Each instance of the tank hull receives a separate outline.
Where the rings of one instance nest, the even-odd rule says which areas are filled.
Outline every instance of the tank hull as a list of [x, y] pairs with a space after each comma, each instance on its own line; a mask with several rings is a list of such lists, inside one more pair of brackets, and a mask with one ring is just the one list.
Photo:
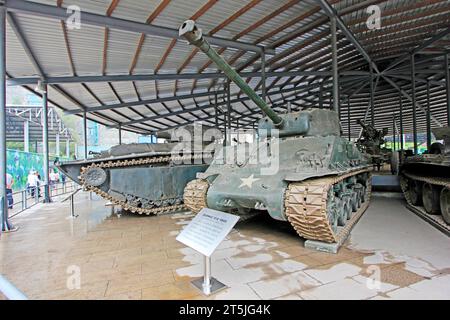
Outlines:
[[64, 162], [58, 165], [59, 169], [72, 180], [81, 185], [87, 190], [94, 192], [129, 211], [148, 215], [179, 210], [183, 208], [183, 190], [187, 183], [195, 178], [197, 173], [204, 172], [208, 167], [207, 162], [212, 156], [214, 149], [207, 149], [209, 145], [201, 145], [194, 147], [188, 143], [163, 143], [159, 144], [136, 144], [116, 146], [91, 159], [79, 161]]
[[[249, 145], [228, 146], [216, 153], [214, 160], [206, 172], [197, 174], [197, 179], [186, 186], [184, 197], [187, 207], [196, 213], [204, 207], [236, 214], [245, 217], [258, 212], [267, 212], [273, 219], [290, 222], [300, 235], [305, 238], [327, 242], [340, 242], [339, 230], [351, 223], [351, 217], [367, 208], [371, 190], [371, 179], [367, 162], [355, 145], [347, 140], [335, 135], [325, 136], [299, 136], [265, 140]], [[264, 160], [265, 164], [260, 163], [264, 153], [270, 155]], [[317, 115], [318, 111], [312, 113]]]
[[412, 206], [440, 225], [444, 226], [450, 232], [450, 155], [436, 154], [425, 154], [410, 157], [406, 159], [400, 170], [401, 186], [403, 193], [408, 205]]

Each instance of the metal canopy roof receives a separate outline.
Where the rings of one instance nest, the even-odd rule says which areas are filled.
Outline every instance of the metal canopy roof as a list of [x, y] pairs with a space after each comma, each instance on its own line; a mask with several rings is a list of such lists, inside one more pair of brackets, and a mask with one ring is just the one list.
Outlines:
[[[43, 141], [42, 111], [42, 107], [36, 106], [6, 106], [6, 129], [7, 141], [24, 142], [25, 122], [28, 123], [29, 142]], [[56, 137], [58, 134], [61, 140], [72, 140], [72, 138], [69, 130], [64, 124], [54, 109], [50, 107], [48, 111], [49, 127], [49, 141], [57, 141]]]
[[[360, 130], [355, 120], [370, 116], [370, 60], [377, 71], [373, 80], [375, 88], [375, 120], [378, 127], [392, 127], [393, 112], [398, 115], [400, 100], [404, 103], [403, 122], [406, 133], [412, 130], [411, 76], [409, 54], [416, 53], [417, 128], [420, 132], [426, 129], [427, 81], [430, 86], [430, 105], [433, 127], [446, 124], [446, 95], [444, 65], [444, 54], [450, 50], [450, 1], [370, 0], [325, 0], [189, 0], [41, 0], [37, 1], [5, 0], [8, 10], [7, 53], [7, 69], [10, 84], [23, 85], [32, 90], [38, 78], [44, 78], [49, 84], [49, 101], [72, 114], [88, 112], [87, 117], [102, 124], [140, 133], [148, 133], [201, 120], [207, 124], [214, 124], [215, 98], [222, 109], [226, 106], [223, 77], [205, 55], [191, 47], [174, 32], [185, 19], [195, 19], [226, 60], [246, 76], [251, 86], [261, 93], [261, 48], [272, 54], [267, 56], [267, 88], [268, 100], [274, 109], [284, 112], [289, 100], [294, 108], [318, 107], [321, 100], [324, 107], [329, 107], [332, 87], [331, 74], [330, 15], [336, 14], [338, 18], [338, 58], [340, 74], [341, 116], [344, 133], [348, 127], [348, 100], [350, 96], [350, 129], [355, 137]], [[231, 90], [233, 122], [239, 118], [239, 127], [250, 128], [262, 114], [233, 84]], [[65, 8], [74, 4], [81, 8], [81, 28], [72, 30], [62, 19], [68, 16]], [[381, 7], [381, 29], [370, 30], [366, 24], [369, 15], [366, 10], [371, 4]]]

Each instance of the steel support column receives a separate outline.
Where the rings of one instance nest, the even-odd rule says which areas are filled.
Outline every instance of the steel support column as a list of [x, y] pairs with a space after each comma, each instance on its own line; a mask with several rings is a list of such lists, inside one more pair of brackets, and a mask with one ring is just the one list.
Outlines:
[[393, 113], [393, 126], [392, 128], [393, 132], [392, 130], [393, 144], [393, 151], [396, 151], [396, 119], [394, 111]]
[[88, 131], [87, 124], [87, 115], [85, 111], [83, 114], [83, 138], [84, 150], [84, 154], [83, 154], [85, 161], [88, 157], [88, 140], [87, 129]]
[[374, 86], [374, 77], [372, 69], [371, 68], [370, 83], [371, 81], [370, 90], [370, 99], [371, 117], [371, 124], [374, 125], [375, 125], [375, 112], [374, 107], [375, 109], [374, 102], [375, 104], [374, 91], [375, 91]]
[[6, 167], [7, 163], [6, 138], [6, 21], [6, 11], [4, 7], [0, 5], [0, 195], [1, 231], [8, 231], [12, 229], [12, 227], [8, 220], [8, 209], [6, 189]]
[[24, 152], [29, 152], [29, 144], [30, 146], [29, 137], [29, 121], [25, 121], [24, 124]]
[[66, 139], [66, 157], [69, 158], [70, 158], [70, 140], [68, 139]]
[[412, 105], [413, 125], [413, 138], [414, 150], [414, 154], [417, 154], [418, 150], [417, 131], [417, 127], [416, 106], [416, 94], [415, 73], [415, 56], [411, 54], [411, 78], [412, 84], [411, 82], [412, 90]]
[[347, 112], [348, 128], [348, 139], [350, 142], [351, 138], [351, 130], [350, 113], [350, 97], [348, 97], [347, 100], [347, 110], [348, 108]]
[[426, 121], [427, 141], [427, 150], [429, 151], [431, 148], [431, 142], [432, 138], [431, 133], [431, 116], [430, 89], [430, 82], [427, 82], [427, 114]]
[[122, 128], [120, 124], [118, 130], [119, 141], [119, 145], [122, 145]]
[[322, 80], [320, 85], [319, 92], [319, 108], [322, 109], [323, 109], [323, 97], [324, 99], [323, 94], [323, 80]]
[[333, 110], [340, 114], [339, 99], [339, 90], [338, 67], [337, 44], [336, 18], [331, 16], [330, 21], [331, 34], [332, 54], [332, 62], [333, 84]]
[[227, 128], [227, 136], [228, 134], [227, 140], [227, 144], [230, 145], [231, 145], [231, 103], [230, 82], [228, 79], [227, 84]]
[[444, 55], [444, 59], [445, 77], [446, 84], [447, 102], [447, 125], [450, 126], [450, 74], [448, 58], [449, 60], [449, 55], [448, 53]]
[[58, 132], [56, 135], [56, 151], [55, 149], [56, 156], [58, 156], [59, 158], [60, 154], [60, 135]]
[[403, 122], [403, 103], [402, 94], [400, 91], [399, 95], [399, 99], [400, 117], [399, 123], [400, 121], [400, 150], [404, 150], [404, 139]]
[[216, 128], [219, 129], [219, 125], [218, 110], [218, 98], [217, 93], [216, 91], [215, 96], [215, 124]]
[[262, 99], [266, 102], [267, 102], [266, 97], [266, 63], [265, 50], [262, 50], [261, 55], [261, 73], [262, 91]]
[[45, 85], [44, 93], [43, 91], [42, 96], [42, 117], [43, 139], [43, 143], [44, 173], [44, 203], [51, 203], [49, 184], [49, 147], [48, 124], [48, 98], [47, 85]]

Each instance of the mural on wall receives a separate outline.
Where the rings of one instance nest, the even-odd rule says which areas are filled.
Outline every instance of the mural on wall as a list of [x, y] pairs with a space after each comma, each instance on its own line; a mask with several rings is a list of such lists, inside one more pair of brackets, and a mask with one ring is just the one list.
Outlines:
[[[43, 175], [43, 165], [44, 163], [42, 154], [30, 153], [20, 151], [16, 150], [7, 150], [7, 166], [6, 171], [13, 176], [14, 181], [13, 190], [22, 190], [26, 188], [27, 182], [27, 177], [31, 170], [34, 170], [39, 172], [42, 177]], [[55, 157], [50, 156], [50, 168], [52, 168]], [[66, 160], [61, 157], [58, 158], [62, 161]]]

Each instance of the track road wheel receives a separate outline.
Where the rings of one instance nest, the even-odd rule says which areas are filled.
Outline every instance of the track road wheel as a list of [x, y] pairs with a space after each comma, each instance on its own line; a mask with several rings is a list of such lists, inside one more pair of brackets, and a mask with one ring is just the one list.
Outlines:
[[340, 207], [340, 211], [341, 210], [339, 215], [338, 218], [338, 226], [342, 226], [341, 227], [345, 226], [346, 223], [348, 218], [351, 211], [351, 207], [350, 198], [347, 196], [343, 196], [340, 202], [341, 209]]
[[440, 204], [442, 215], [443, 218], [446, 223], [450, 225], [450, 188], [446, 187], [444, 187], [441, 192], [440, 197]]
[[422, 187], [420, 182], [413, 180], [409, 180], [408, 183], [408, 191], [409, 195], [412, 205], [417, 206], [422, 205]]
[[440, 188], [431, 184], [427, 183], [423, 183], [422, 194], [422, 199], [423, 205], [427, 213], [435, 215], [436, 214], [440, 214]]
[[339, 200], [336, 196], [335, 198], [334, 192], [331, 189], [328, 193], [328, 202], [327, 209], [328, 219], [333, 233], [337, 233], [338, 222], [339, 210], [338, 212]]

